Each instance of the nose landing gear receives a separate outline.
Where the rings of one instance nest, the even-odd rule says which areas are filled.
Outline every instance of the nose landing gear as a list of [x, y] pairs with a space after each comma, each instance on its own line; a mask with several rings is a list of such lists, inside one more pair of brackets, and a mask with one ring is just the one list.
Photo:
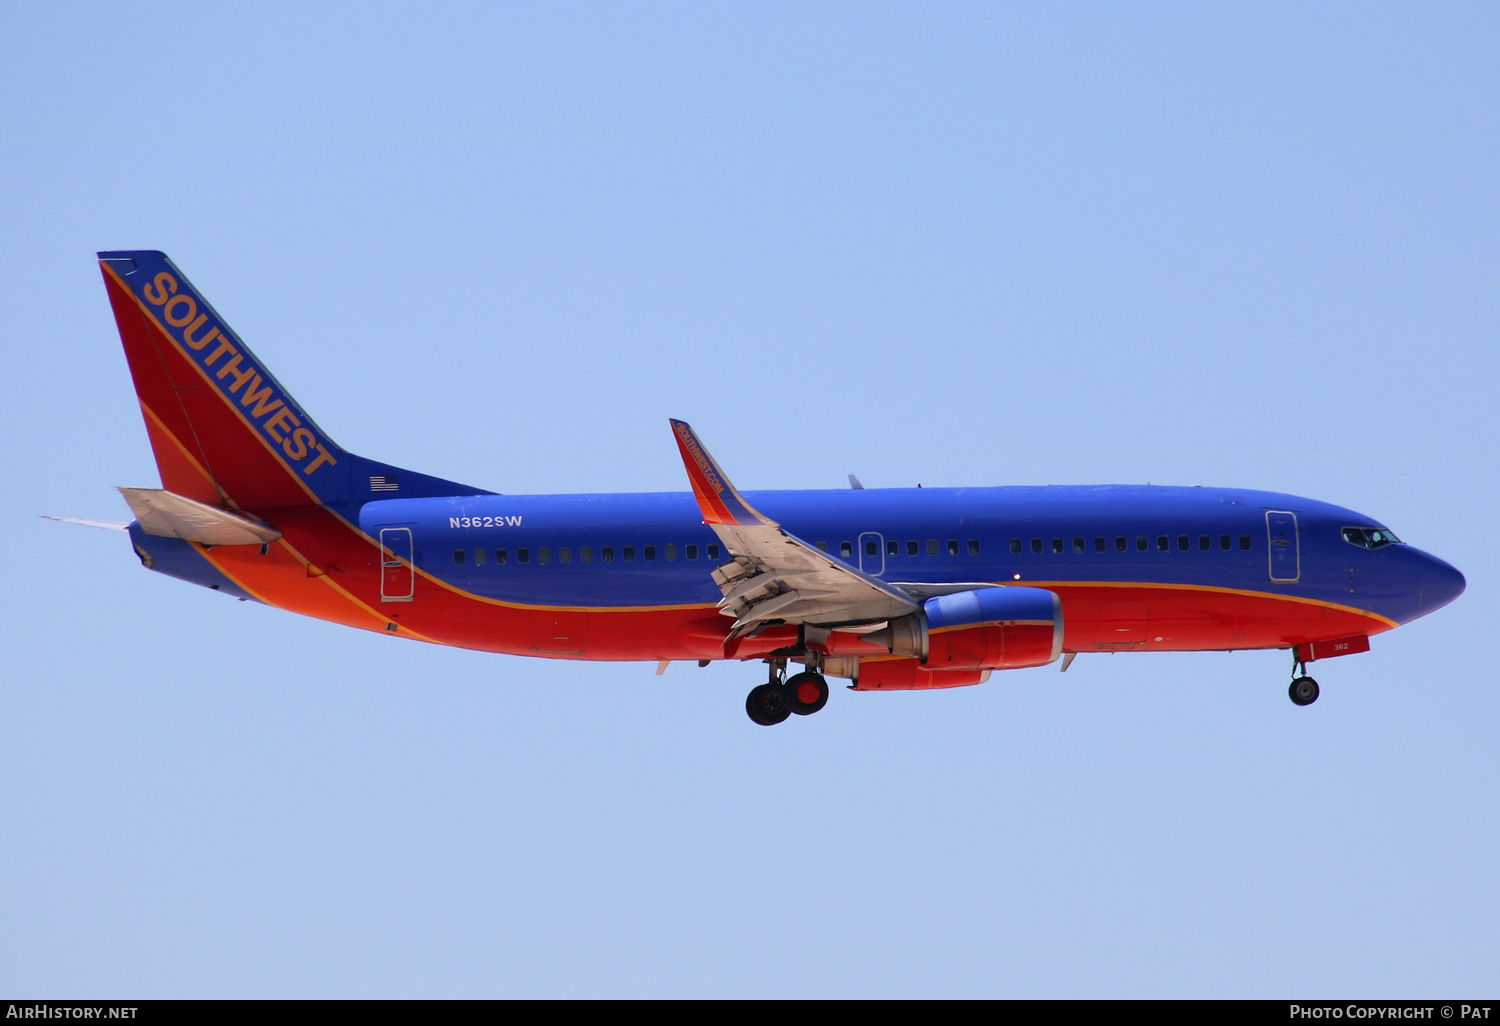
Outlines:
[[1299, 706], [1307, 706], [1316, 701], [1320, 693], [1319, 685], [1313, 678], [1306, 676], [1299, 676], [1292, 681], [1289, 688], [1289, 695], [1292, 702]]
[[1296, 658], [1294, 649], [1293, 679], [1289, 688], [1289, 697], [1294, 704], [1300, 706], [1308, 706], [1315, 702], [1321, 693], [1317, 681], [1306, 675], [1306, 664], [1301, 660]]
[[783, 680], [787, 663], [784, 659], [770, 660], [769, 681], [751, 690], [746, 701], [746, 710], [750, 719], [758, 725], [769, 726], [784, 722], [791, 714], [810, 715], [824, 708], [829, 698], [829, 688], [825, 678], [813, 670], [803, 671]]

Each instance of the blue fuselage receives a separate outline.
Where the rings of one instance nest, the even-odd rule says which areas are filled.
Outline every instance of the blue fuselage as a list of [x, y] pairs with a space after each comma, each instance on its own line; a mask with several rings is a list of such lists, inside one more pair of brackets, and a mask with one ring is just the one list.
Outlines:
[[[886, 489], [746, 492], [748, 501], [792, 534], [883, 580], [927, 584], [959, 582], [1054, 582], [1182, 585], [1292, 596], [1369, 611], [1398, 624], [1451, 602], [1464, 588], [1462, 574], [1443, 561], [1402, 543], [1371, 550], [1343, 540], [1346, 527], [1382, 527], [1369, 517], [1338, 506], [1289, 495], [1256, 491], [1150, 486], [1050, 486], [1036, 487]], [[358, 510], [359, 525], [374, 537], [382, 528], [402, 526], [412, 529], [417, 567], [465, 591], [508, 602], [566, 606], [633, 607], [717, 602], [719, 593], [707, 572], [723, 558], [690, 493], [544, 496], [498, 495], [372, 501]], [[1273, 568], [1267, 513], [1287, 513], [1296, 518], [1293, 539], [1280, 570]]]

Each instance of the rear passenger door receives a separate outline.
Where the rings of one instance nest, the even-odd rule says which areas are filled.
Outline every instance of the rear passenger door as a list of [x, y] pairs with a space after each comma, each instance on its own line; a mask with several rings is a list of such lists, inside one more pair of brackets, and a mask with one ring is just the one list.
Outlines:
[[381, 549], [381, 602], [409, 602], [413, 600], [414, 590], [413, 550], [412, 531], [408, 528], [380, 528], [379, 537]]

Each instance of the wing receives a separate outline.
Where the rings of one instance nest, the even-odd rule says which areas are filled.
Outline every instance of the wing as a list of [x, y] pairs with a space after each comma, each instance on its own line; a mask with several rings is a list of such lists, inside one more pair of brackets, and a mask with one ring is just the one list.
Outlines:
[[718, 535], [732, 559], [711, 571], [724, 596], [719, 611], [736, 619], [729, 638], [740, 637], [775, 623], [802, 624], [825, 628], [874, 624], [913, 612], [918, 607], [909, 596], [794, 537], [748, 504], [730, 482], [685, 421], [670, 421], [704, 520]]

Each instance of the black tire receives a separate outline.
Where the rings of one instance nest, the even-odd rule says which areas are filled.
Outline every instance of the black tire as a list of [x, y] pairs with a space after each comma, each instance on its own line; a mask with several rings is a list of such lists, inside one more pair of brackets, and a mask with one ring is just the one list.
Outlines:
[[1318, 699], [1320, 692], [1319, 685], [1312, 677], [1302, 676], [1294, 679], [1289, 688], [1289, 696], [1292, 702], [1299, 706], [1309, 706]]
[[825, 678], [820, 674], [809, 671], [794, 674], [784, 684], [786, 702], [791, 712], [800, 715], [810, 715], [822, 709], [827, 703], [829, 696], [829, 688]]
[[752, 689], [746, 699], [746, 711], [750, 719], [755, 723], [762, 726], [776, 725], [786, 720], [792, 714], [786, 696], [781, 686], [768, 683]]

